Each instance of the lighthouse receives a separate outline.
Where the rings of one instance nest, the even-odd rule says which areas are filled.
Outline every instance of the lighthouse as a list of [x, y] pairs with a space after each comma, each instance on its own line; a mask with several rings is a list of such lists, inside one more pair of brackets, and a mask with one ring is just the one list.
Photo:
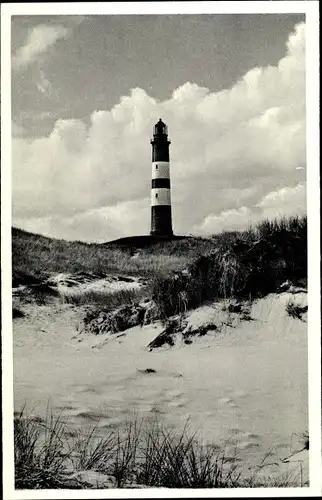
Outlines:
[[171, 200], [170, 183], [170, 173], [169, 150], [170, 141], [168, 139], [168, 130], [166, 125], [160, 118], [158, 122], [154, 127], [153, 134], [153, 139], [150, 141], [152, 146], [152, 174], [151, 197], [151, 227], [150, 236], [156, 236], [170, 237], [173, 235], [172, 226]]

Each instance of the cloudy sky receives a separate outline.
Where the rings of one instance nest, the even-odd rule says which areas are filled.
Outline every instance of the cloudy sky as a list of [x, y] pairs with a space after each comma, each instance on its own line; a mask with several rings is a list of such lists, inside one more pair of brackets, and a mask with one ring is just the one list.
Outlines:
[[90, 241], [105, 241], [124, 236], [148, 233], [150, 228], [151, 136], [154, 123], [161, 117], [169, 126], [171, 165], [173, 224], [175, 233], [206, 235], [226, 230], [241, 229], [260, 220], [281, 215], [302, 214], [306, 212], [305, 83], [305, 16], [284, 14], [243, 15], [110, 16], [13, 16], [12, 21], [12, 154], [13, 226], [54, 237]]

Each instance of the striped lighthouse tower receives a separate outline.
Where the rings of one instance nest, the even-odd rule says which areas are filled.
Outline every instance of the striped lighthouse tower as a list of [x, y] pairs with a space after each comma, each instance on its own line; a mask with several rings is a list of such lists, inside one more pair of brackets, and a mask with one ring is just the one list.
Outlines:
[[167, 127], [160, 118], [158, 122], [154, 127], [153, 139], [151, 140], [152, 150], [152, 173], [151, 206], [151, 236], [163, 236], [168, 237], [173, 235], [172, 226], [171, 201], [170, 182], [169, 144]]

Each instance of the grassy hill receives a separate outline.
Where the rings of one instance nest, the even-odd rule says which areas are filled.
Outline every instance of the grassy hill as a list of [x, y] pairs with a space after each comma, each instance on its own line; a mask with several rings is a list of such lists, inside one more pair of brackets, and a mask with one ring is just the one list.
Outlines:
[[103, 244], [74, 241], [73, 242], [45, 237], [41, 235], [35, 234], [16, 228], [12, 228], [12, 258], [14, 275], [21, 273], [36, 276], [42, 276], [54, 272], [92, 272], [96, 274], [114, 273], [147, 276], [154, 276], [155, 273], [182, 269], [200, 254], [208, 252], [215, 246], [212, 238], [206, 239], [191, 237], [186, 238], [182, 237], [165, 241], [147, 236], [126, 238]]
[[174, 235], [170, 237], [159, 236], [149, 235], [140, 235], [138, 236], [134, 236], [121, 238], [105, 243], [106, 246], [112, 247], [125, 248], [138, 249], [143, 248], [147, 248], [158, 243], [163, 243], [171, 241], [171, 242], [176, 241], [187, 239], [193, 237], [185, 236], [176, 236]]
[[159, 306], [163, 315], [167, 317], [198, 306], [208, 300], [231, 297], [238, 298], [255, 298], [278, 290], [285, 280], [293, 283], [306, 282], [307, 272], [307, 217], [293, 217], [270, 221], [264, 221], [255, 227], [241, 232], [227, 232], [206, 238], [191, 237], [162, 241], [146, 240], [143, 246], [139, 238], [130, 238], [111, 244], [84, 243], [77, 241], [71, 242], [50, 238], [13, 228], [12, 235], [13, 283], [38, 279], [59, 272], [71, 273], [88, 272], [98, 275], [104, 275], [109, 273], [128, 274], [146, 277], [152, 281], [152, 296]]

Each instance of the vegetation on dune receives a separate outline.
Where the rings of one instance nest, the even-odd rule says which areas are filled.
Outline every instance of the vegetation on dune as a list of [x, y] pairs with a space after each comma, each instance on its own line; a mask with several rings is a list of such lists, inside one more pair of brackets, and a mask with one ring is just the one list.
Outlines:
[[58, 240], [26, 232], [19, 229], [12, 228], [12, 237], [13, 280], [15, 284], [24, 284], [38, 277], [43, 277], [55, 272], [73, 273], [88, 272], [100, 275], [111, 273], [127, 274], [151, 277], [162, 270], [167, 272], [185, 268], [188, 262], [194, 259], [197, 253], [202, 252], [202, 248], [212, 246], [207, 240], [196, 239], [196, 243], [189, 239], [182, 241], [178, 240], [155, 244], [137, 251], [131, 247], [120, 247], [101, 244], [72, 241]]
[[19, 309], [15, 307], [13, 307], [12, 310], [12, 315], [13, 319], [17, 318], [21, 318], [25, 316], [25, 314]]
[[170, 346], [170, 347], [175, 345], [179, 333], [183, 342], [188, 345], [192, 343], [194, 338], [203, 336], [210, 332], [219, 331], [222, 325], [213, 323], [205, 323], [197, 327], [193, 327], [179, 315], [172, 318], [169, 318], [165, 321], [164, 330], [148, 344], [147, 348], [151, 351], [156, 348], [166, 345]]
[[229, 232], [207, 238], [195, 237], [188, 237], [183, 239], [164, 241], [159, 242], [140, 248], [93, 243], [59, 240], [27, 232], [16, 228], [12, 228], [12, 245], [13, 279], [14, 286], [21, 284], [36, 284], [42, 278], [56, 272], [73, 273], [92, 273], [96, 275], [102, 275], [112, 273], [137, 275], [151, 278], [160, 273], [167, 273], [185, 269], [187, 265], [200, 256], [208, 253], [216, 247], [218, 241], [234, 239], [239, 233], [235, 232]]
[[188, 265], [186, 270], [159, 276], [155, 280], [152, 288], [154, 301], [158, 304], [162, 317], [169, 317], [197, 307], [206, 301], [225, 298], [252, 299], [277, 291], [286, 280], [295, 283], [305, 282], [307, 275], [307, 218], [292, 217], [293, 218], [270, 221], [265, 221], [254, 228], [233, 235], [224, 233], [216, 238], [214, 246], [209, 253], [201, 256]]
[[65, 292], [61, 294], [63, 303], [66, 303], [75, 305], [94, 304], [98, 306], [103, 306], [105, 310], [110, 310], [122, 306], [135, 304], [146, 297], [148, 292], [144, 287], [140, 288], [132, 288], [116, 290], [91, 290], [79, 291]]
[[105, 334], [107, 333], [114, 334], [122, 332], [132, 327], [139, 325], [143, 325], [146, 312], [146, 308], [139, 305], [124, 305], [114, 310], [102, 309], [95, 309], [92, 311], [88, 311], [84, 318], [84, 327], [87, 332], [96, 335]]
[[101, 244], [90, 244], [52, 239], [13, 229], [13, 281], [15, 285], [25, 283], [32, 287], [32, 296], [36, 294], [38, 298], [43, 293], [41, 279], [53, 272], [90, 273], [100, 276], [111, 273], [139, 275], [147, 278], [150, 284], [144, 291], [99, 292], [89, 291], [80, 293], [72, 291], [64, 294], [63, 301], [77, 305], [94, 303], [106, 307], [137, 303], [150, 292], [159, 312], [159, 318], [167, 318], [194, 308], [207, 301], [225, 298], [252, 299], [281, 290], [281, 285], [287, 281], [294, 284], [302, 282], [306, 283], [307, 271], [307, 218], [303, 216], [278, 219], [271, 221], [264, 221], [253, 228], [240, 232], [227, 232], [207, 238], [192, 237], [170, 241], [158, 242], [136, 250], [131, 247], [123, 248]]
[[[236, 450], [229, 453], [226, 446], [202, 446], [196, 434], [190, 434], [187, 423], [182, 430], [176, 431], [167, 429], [157, 420], [140, 420], [134, 418], [125, 423], [124, 428], [108, 430], [105, 435], [98, 435], [95, 427], [88, 432], [82, 431], [71, 432], [63, 422], [62, 415], [55, 417], [49, 410], [45, 421], [28, 415], [24, 407], [15, 417], [14, 424], [15, 459], [15, 489], [49, 489], [114, 488], [133, 487], [137, 486], [177, 488], [225, 488], [271, 486], [303, 486], [297, 469], [292, 473], [274, 478], [261, 477], [257, 473], [264, 468], [264, 463], [244, 477]], [[89, 476], [85, 472], [91, 472], [100, 476], [100, 484], [88, 480]]]
[[295, 319], [298, 319], [303, 320], [302, 317], [308, 311], [308, 307], [307, 305], [303, 306], [299, 304], [294, 303], [293, 301], [289, 301], [286, 305], [286, 311], [289, 316]]

